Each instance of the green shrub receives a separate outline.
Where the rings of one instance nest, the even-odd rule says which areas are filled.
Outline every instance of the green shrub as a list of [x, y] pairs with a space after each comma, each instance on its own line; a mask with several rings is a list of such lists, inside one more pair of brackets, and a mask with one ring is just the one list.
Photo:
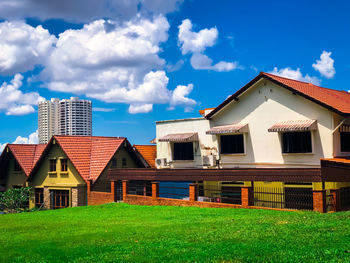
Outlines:
[[4, 211], [6, 213], [16, 213], [28, 210], [29, 198], [31, 192], [31, 188], [29, 187], [21, 187], [23, 188], [10, 189], [3, 193], [0, 193], [0, 211]]

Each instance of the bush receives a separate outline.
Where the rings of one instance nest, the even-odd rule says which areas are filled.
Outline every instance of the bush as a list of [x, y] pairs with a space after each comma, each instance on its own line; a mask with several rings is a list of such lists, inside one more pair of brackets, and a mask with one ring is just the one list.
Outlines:
[[0, 193], [0, 211], [3, 211], [7, 213], [16, 213], [28, 210], [29, 201], [29, 197], [31, 192], [31, 187], [21, 187], [23, 188], [10, 189], [3, 193]]

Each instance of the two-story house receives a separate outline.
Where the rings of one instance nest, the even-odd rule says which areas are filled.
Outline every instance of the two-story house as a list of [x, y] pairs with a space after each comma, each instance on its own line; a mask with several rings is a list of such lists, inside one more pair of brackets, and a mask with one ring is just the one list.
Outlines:
[[[336, 189], [350, 186], [350, 173], [348, 180], [320, 182], [312, 176], [318, 176], [321, 170], [320, 159], [329, 159], [350, 156], [350, 96], [349, 92], [328, 89], [311, 84], [262, 72], [247, 84], [229, 97], [217, 107], [200, 111], [203, 117], [188, 119], [161, 121], [156, 122], [157, 160], [157, 169], [176, 169], [193, 168], [202, 169], [203, 173], [210, 176], [212, 169], [222, 169], [228, 173], [242, 174], [239, 181], [203, 181], [203, 188], [217, 187], [221, 188], [247, 186], [253, 185], [256, 192], [263, 188], [261, 202], [268, 201], [266, 189], [274, 189], [279, 192], [292, 190], [306, 196], [304, 202], [313, 202], [308, 196], [315, 190]], [[252, 175], [244, 180], [244, 173]], [[303, 175], [303, 179], [297, 179]], [[276, 180], [271, 179], [274, 175]]]

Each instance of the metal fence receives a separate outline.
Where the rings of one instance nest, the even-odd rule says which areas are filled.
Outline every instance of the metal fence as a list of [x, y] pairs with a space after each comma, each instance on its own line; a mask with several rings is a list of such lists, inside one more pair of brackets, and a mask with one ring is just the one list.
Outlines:
[[340, 188], [340, 206], [342, 210], [346, 210], [350, 209], [350, 187]]
[[199, 192], [198, 201], [211, 202], [222, 203], [237, 204], [241, 204], [241, 187], [239, 186], [222, 185], [219, 185], [215, 186], [200, 186], [199, 188]]
[[282, 188], [262, 187], [254, 187], [254, 206], [267, 207], [273, 208], [288, 209], [313, 210], [313, 195], [312, 188], [308, 188], [286, 187]]
[[128, 190], [128, 194], [134, 195], [151, 196], [152, 196], [152, 190], [151, 181], [130, 181], [129, 183]]

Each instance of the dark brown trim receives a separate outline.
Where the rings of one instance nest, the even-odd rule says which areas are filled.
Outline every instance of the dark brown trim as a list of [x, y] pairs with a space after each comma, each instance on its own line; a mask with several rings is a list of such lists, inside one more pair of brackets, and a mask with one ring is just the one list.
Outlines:
[[322, 181], [320, 169], [316, 168], [295, 168], [291, 169], [275, 168], [252, 168], [248, 169], [110, 169], [108, 173], [108, 178], [111, 180], [140, 180], [163, 181], [277, 181], [300, 182], [320, 182]]
[[350, 182], [350, 163], [341, 162], [337, 162], [329, 160], [321, 160], [321, 171], [324, 181], [339, 182]]
[[213, 110], [207, 115], [205, 117], [206, 119], [210, 119], [219, 111], [229, 103], [233, 100], [238, 100], [238, 96], [240, 95], [262, 78], [264, 78], [272, 82], [293, 92], [293, 94], [298, 95], [307, 99], [326, 108], [331, 111], [343, 116], [349, 116], [350, 114], [344, 113], [318, 100], [288, 86], [266, 75], [262, 72], [260, 72], [260, 74], [228, 98], [222, 103]]

